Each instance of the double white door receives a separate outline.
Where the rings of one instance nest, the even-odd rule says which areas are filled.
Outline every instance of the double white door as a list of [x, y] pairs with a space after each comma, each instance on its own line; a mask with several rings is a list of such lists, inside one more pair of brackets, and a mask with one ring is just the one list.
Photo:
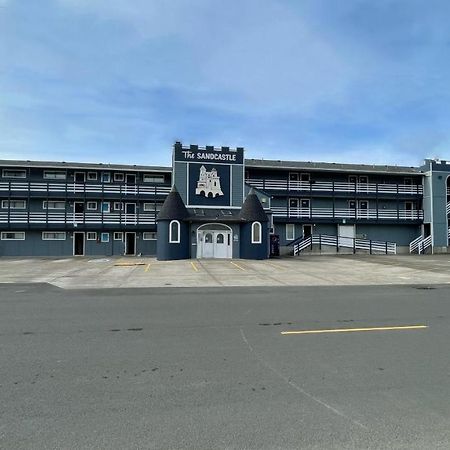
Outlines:
[[232, 258], [232, 246], [231, 231], [219, 230], [221, 231], [204, 230], [206, 231], [198, 231], [197, 248], [197, 258]]

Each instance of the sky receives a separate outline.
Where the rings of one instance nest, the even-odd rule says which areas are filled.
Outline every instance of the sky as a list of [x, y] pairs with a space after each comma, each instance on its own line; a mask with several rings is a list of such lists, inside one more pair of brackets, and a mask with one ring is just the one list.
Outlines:
[[170, 165], [172, 144], [177, 140], [187, 145], [244, 146], [248, 158], [381, 164], [418, 165], [427, 157], [450, 159], [450, 4], [447, 0], [107, 0], [0, 0], [0, 158], [161, 165]]

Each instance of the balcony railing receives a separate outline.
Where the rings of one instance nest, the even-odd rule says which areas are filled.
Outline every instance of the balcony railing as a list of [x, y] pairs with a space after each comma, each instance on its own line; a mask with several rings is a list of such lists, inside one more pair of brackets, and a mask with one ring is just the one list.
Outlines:
[[423, 210], [408, 210], [386, 209], [360, 209], [334, 208], [296, 208], [276, 207], [272, 207], [273, 215], [275, 217], [300, 218], [322, 218], [326, 219], [341, 218], [351, 219], [390, 220], [423, 220]]
[[314, 182], [265, 179], [247, 179], [246, 182], [258, 189], [265, 190], [280, 190], [306, 192], [337, 192], [385, 194], [405, 194], [418, 195], [423, 194], [423, 185], [417, 185], [393, 184], [369, 183], [331, 182], [324, 182], [320, 181]]
[[132, 195], [167, 195], [170, 191], [171, 187], [167, 185], [151, 185], [153, 186], [123, 184], [119, 185], [109, 184], [71, 183], [50, 183], [28, 182], [0, 182], [0, 191], [36, 192], [47, 193], [65, 193], [84, 194], [86, 193], [101, 194]]
[[156, 223], [156, 213], [127, 214], [90, 212], [82, 213], [66, 213], [27, 212], [22, 212], [10, 211], [9, 216], [7, 212], [0, 212], [0, 224], [68, 224], [72, 225], [77, 224], [96, 224], [119, 225], [151, 225]]

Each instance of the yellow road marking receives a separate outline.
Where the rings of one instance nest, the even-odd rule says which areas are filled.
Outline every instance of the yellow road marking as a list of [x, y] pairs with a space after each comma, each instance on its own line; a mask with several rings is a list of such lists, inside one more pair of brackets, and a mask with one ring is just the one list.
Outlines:
[[382, 327], [360, 328], [331, 329], [317, 330], [286, 331], [280, 333], [283, 335], [298, 334], [309, 334], [328, 333], [351, 332], [376, 331], [401, 330], [425, 329], [429, 327], [425, 325], [410, 325], [408, 326], [400, 326]]
[[198, 272], [198, 269], [194, 262], [191, 261], [190, 263], [193, 269], [197, 272]]
[[146, 269], [145, 267], [145, 272], [148, 272], [150, 268], [151, 264], [147, 264]]
[[232, 261], [230, 261], [230, 263], [239, 269], [243, 271], [246, 271], [246, 269], [237, 264]]
[[264, 263], [266, 264], [277, 269], [285, 270], [285, 268], [284, 267], [275, 265], [268, 262]]
[[114, 264], [114, 266], [125, 267], [129, 266], [133, 266], [146, 265], [145, 263], [117, 263], [119, 264]]

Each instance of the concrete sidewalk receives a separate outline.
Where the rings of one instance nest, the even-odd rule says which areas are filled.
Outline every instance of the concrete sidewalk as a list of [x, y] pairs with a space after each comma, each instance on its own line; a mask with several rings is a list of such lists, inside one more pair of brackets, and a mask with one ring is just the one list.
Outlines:
[[39, 258], [0, 258], [0, 283], [47, 282], [62, 288], [74, 289], [81, 288], [153, 287], [250, 286], [316, 286], [341, 285], [432, 284], [450, 283], [450, 255], [412, 255], [378, 256], [344, 255], [322, 256], [317, 255], [261, 261], [247, 260], [196, 260], [158, 261], [154, 258], [69, 258], [61, 259]]

